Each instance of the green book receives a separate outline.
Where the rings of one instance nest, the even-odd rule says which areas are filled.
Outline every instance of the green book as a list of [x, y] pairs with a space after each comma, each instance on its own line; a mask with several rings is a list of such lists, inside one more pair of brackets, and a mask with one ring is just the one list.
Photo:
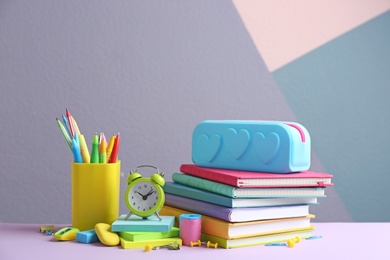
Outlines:
[[155, 216], [151, 216], [145, 219], [135, 215], [131, 215], [127, 220], [125, 220], [126, 214], [123, 214], [116, 220], [112, 223], [111, 228], [111, 232], [123, 232], [127, 231], [144, 232], [169, 232], [172, 228], [174, 224], [175, 218], [174, 216], [161, 216], [161, 221]]
[[232, 248], [236, 248], [266, 244], [273, 243], [285, 242], [290, 239], [295, 239], [293, 238], [299, 237], [302, 239], [307, 238], [311, 236], [314, 229], [314, 225], [310, 227], [297, 230], [293, 231], [284, 232], [280, 232], [262, 235], [246, 237], [243, 237], [235, 239], [229, 239], [216, 236], [204, 233], [203, 232], [201, 236], [202, 241], [209, 241], [213, 243], [217, 243], [219, 247], [225, 248], [227, 249]]
[[234, 187], [231, 186], [226, 184], [214, 182], [215, 181], [208, 180], [185, 174], [175, 172], [172, 176], [172, 180], [176, 183], [200, 189], [230, 197], [234, 197]]
[[166, 238], [179, 237], [179, 228], [175, 227], [174, 227], [168, 232], [119, 232], [119, 236], [124, 239], [128, 241], [132, 241], [135, 242], [139, 241], [152, 240]]
[[139, 248], [144, 248], [145, 250], [146, 251], [153, 250], [153, 247], [164, 246], [168, 245], [169, 244], [176, 244], [180, 246], [182, 245], [182, 240], [179, 238], [166, 238], [150, 240], [142, 241], [129, 241], [125, 239], [121, 238], [120, 239], [120, 243], [122, 247], [122, 248], [126, 249]]

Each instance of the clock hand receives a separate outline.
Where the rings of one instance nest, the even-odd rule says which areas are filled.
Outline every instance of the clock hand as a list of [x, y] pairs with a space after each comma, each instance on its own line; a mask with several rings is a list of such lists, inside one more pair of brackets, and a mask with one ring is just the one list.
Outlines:
[[137, 193], [141, 196], [143, 200], [147, 200], [148, 195], [144, 195], [137, 191], [135, 192]]
[[137, 193], [143, 197], [144, 197], [146, 196], [140, 193], [141, 192], [136, 191], [136, 193]]
[[148, 196], [151, 196], [149, 195], [153, 194], [154, 190], [152, 188], [151, 191], [150, 191], [145, 195], [144, 195], [137, 191], [135, 192], [137, 193], [141, 196], [143, 200], [147, 200]]
[[154, 192], [154, 191], [151, 187], [151, 189], [145, 196], [147, 197], [153, 194]]

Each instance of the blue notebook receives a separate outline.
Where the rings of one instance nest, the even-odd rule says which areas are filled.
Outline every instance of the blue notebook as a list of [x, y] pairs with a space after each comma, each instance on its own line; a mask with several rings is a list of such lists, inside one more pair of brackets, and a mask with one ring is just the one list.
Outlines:
[[160, 216], [162, 220], [161, 221], [155, 216], [151, 216], [145, 219], [135, 215], [131, 215], [127, 220], [125, 220], [126, 214], [123, 214], [116, 220], [112, 223], [111, 228], [111, 232], [124, 232], [128, 231], [141, 232], [169, 232], [172, 228], [174, 224], [175, 218], [174, 216]]

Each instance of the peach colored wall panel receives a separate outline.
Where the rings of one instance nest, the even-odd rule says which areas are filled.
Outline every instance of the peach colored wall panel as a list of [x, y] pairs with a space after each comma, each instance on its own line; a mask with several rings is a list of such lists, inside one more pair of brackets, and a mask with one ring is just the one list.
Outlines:
[[390, 9], [390, 0], [330, 0], [326, 1], [316, 0], [306, 0], [284, 1], [280, 0], [272, 1], [238, 0], [232, 0], [241, 17], [259, 52], [263, 58], [268, 68], [271, 72], [279, 68], [350, 30], [385, 12]]

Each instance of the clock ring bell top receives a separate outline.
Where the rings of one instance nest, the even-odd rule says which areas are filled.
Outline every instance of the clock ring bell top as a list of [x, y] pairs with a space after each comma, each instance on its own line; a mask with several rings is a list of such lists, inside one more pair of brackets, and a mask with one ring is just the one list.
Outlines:
[[[164, 205], [165, 199], [165, 195], [162, 187], [165, 184], [164, 173], [160, 173], [158, 169], [154, 166], [150, 165], [139, 165], [134, 172], [130, 171], [127, 181], [128, 186], [125, 193], [125, 202], [130, 212], [129, 212], [125, 218], [126, 221], [133, 214], [141, 217], [145, 219], [150, 216], [155, 215], [161, 222], [161, 218], [158, 213]], [[150, 178], [144, 177], [140, 174], [138, 170], [140, 168], [151, 168], [156, 169], [157, 173], [152, 174]]]

